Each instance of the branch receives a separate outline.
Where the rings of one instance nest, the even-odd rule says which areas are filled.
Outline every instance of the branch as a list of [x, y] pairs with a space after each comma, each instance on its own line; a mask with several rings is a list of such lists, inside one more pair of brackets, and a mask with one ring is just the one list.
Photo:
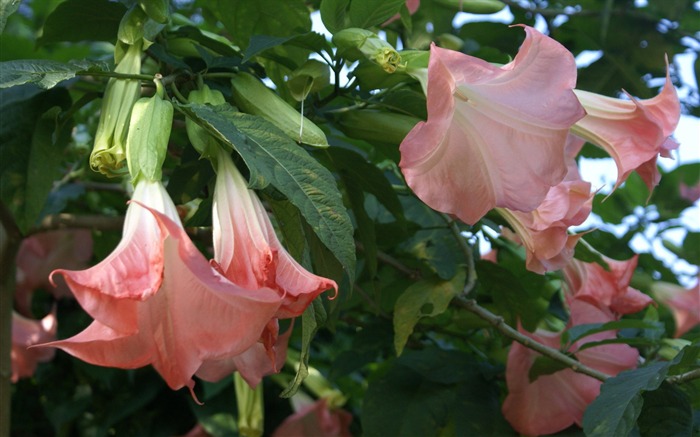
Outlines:
[[124, 217], [109, 217], [98, 215], [78, 215], [62, 213], [44, 217], [39, 226], [30, 230], [27, 235], [39, 233], [51, 230], [77, 228], [87, 228], [101, 230], [121, 230], [123, 227]]
[[514, 340], [526, 347], [535, 351], [554, 360], [564, 364], [574, 371], [594, 378], [601, 381], [605, 381], [610, 376], [591, 368], [553, 348], [544, 345], [522, 334], [510, 326], [499, 316], [478, 305], [474, 299], [465, 299], [461, 297], [457, 297], [454, 301], [457, 305], [475, 314], [492, 325], [505, 336]]
[[679, 384], [687, 382], [696, 379], [700, 379], [700, 369], [696, 369], [691, 371], [677, 375], [671, 376], [666, 378], [666, 382], [673, 384]]
[[462, 292], [463, 296], [467, 296], [472, 290], [476, 284], [477, 276], [474, 263], [474, 258], [472, 250], [458, 226], [455, 220], [445, 214], [442, 214], [443, 218], [448, 224], [448, 225], [459, 245], [465, 258], [467, 265], [467, 281]]

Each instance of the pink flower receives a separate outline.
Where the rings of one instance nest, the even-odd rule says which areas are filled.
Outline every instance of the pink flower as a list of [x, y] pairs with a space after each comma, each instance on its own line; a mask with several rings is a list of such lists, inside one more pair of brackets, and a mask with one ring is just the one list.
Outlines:
[[619, 315], [630, 314], [640, 311], [654, 302], [649, 296], [629, 286], [633, 274], [637, 264], [638, 255], [626, 261], [617, 261], [603, 256], [611, 271], [607, 271], [597, 263], [587, 263], [577, 260], [572, 260], [564, 269], [565, 289], [568, 300], [575, 299], [585, 301], [600, 308], [607, 309]]
[[257, 289], [263, 286], [277, 290], [284, 299], [276, 318], [288, 318], [300, 316], [308, 305], [321, 293], [331, 288], [338, 289], [335, 281], [312, 274], [294, 260], [279, 241], [269, 218], [260, 200], [255, 193], [247, 187], [247, 183], [233, 163], [229, 155], [220, 149], [217, 158], [217, 178], [214, 199], [213, 227], [215, 260], [222, 272], [229, 280], [246, 289]]
[[526, 38], [513, 62], [500, 67], [461, 53], [431, 46], [427, 88], [428, 121], [416, 124], [401, 144], [401, 168], [408, 184], [420, 199], [433, 209], [455, 215], [466, 223], [473, 224], [496, 206], [518, 211], [532, 211], [543, 201], [550, 188], [561, 182], [568, 173], [564, 147], [570, 127], [586, 114], [573, 92], [576, 79], [576, 66], [572, 55], [560, 44], [530, 27], [524, 26]]
[[680, 337], [696, 326], [700, 325], [700, 277], [698, 283], [693, 287], [689, 289], [685, 289], [675, 284], [660, 282], [652, 284], [652, 290], [657, 299], [669, 307], [673, 315], [676, 326], [674, 337]]
[[65, 268], [76, 269], [85, 267], [92, 256], [92, 236], [90, 231], [85, 229], [75, 230], [56, 230], [33, 235], [23, 240], [17, 256], [16, 291], [15, 298], [18, 312], [27, 316], [31, 315], [31, 299], [35, 290], [41, 288], [52, 293], [55, 298], [59, 298], [71, 296], [70, 290], [63, 281], [58, 282], [55, 287], [49, 282], [49, 273], [56, 268]]
[[352, 421], [352, 415], [346, 411], [341, 409], [330, 410], [325, 399], [322, 398], [314, 403], [306, 405], [290, 416], [286, 418], [272, 434], [272, 437], [351, 437], [349, 427]]
[[529, 270], [542, 274], [547, 271], [557, 270], [565, 266], [573, 257], [575, 246], [582, 235], [569, 235], [568, 227], [583, 223], [591, 212], [593, 195], [591, 191], [591, 184], [582, 180], [576, 164], [575, 157], [584, 142], [570, 136], [566, 149], [568, 161], [568, 172], [564, 180], [550, 189], [542, 203], [533, 211], [529, 212], [512, 211], [508, 209], [499, 209], [498, 211], [514, 229], [515, 233], [507, 229], [502, 229], [502, 235], [523, 245], [526, 251], [526, 265]]
[[667, 67], [666, 82], [660, 94], [653, 98], [645, 100], [639, 100], [626, 93], [630, 100], [612, 98], [585, 91], [575, 90], [577, 96], [588, 114], [571, 129], [573, 133], [602, 148], [614, 159], [618, 169], [618, 175], [615, 188], [625, 181], [631, 172], [636, 170], [651, 191], [659, 183], [660, 177], [656, 164], [657, 156], [670, 157], [670, 151], [679, 146], [670, 136], [674, 131], [680, 118], [680, 104], [676, 91], [671, 82]]
[[251, 387], [255, 387], [265, 375], [278, 372], [284, 362], [288, 338], [291, 333], [291, 327], [285, 336], [278, 338], [278, 319], [291, 318], [301, 315], [308, 305], [321, 293], [331, 288], [338, 289], [335, 281], [312, 274], [295, 261], [279, 242], [267, 213], [255, 192], [249, 189], [245, 180], [233, 163], [229, 154], [220, 148], [216, 158], [217, 176], [214, 197], [213, 232], [215, 257], [213, 263], [222, 274], [232, 282], [246, 289], [253, 290], [266, 287], [276, 290], [282, 300], [282, 304], [264, 332], [260, 342], [242, 355], [232, 353], [223, 358], [202, 367], [196, 374], [206, 380], [217, 380], [237, 370]]
[[27, 318], [13, 311], [12, 316], [12, 333], [11, 366], [12, 371], [11, 380], [13, 383], [18, 381], [20, 378], [31, 377], [36, 369], [37, 363], [50, 361], [55, 354], [55, 350], [49, 349], [28, 349], [28, 347], [41, 343], [54, 340], [56, 335], [57, 323], [55, 312], [52, 312], [40, 320], [35, 320]]
[[275, 290], [263, 287], [253, 290], [244, 289], [232, 283], [214, 270], [189, 239], [181, 225], [175, 208], [161, 183], [145, 181], [138, 182], [126, 216], [122, 241], [111, 255], [97, 265], [85, 271], [55, 271], [63, 274], [78, 300], [95, 321], [83, 331], [71, 338], [46, 344], [63, 350], [91, 364], [129, 369], [152, 364], [173, 390], [186, 386], [192, 391], [194, 384], [191, 377], [204, 363], [234, 354], [241, 354], [255, 344], [269, 321], [278, 311], [282, 299]]
[[700, 180], [694, 185], [690, 186], [682, 182], [681, 183], [679, 189], [681, 198], [682, 198], [692, 203], [696, 202], [700, 197]]
[[[591, 377], [566, 369], [547, 375], [542, 375], [533, 381], [529, 381], [529, 371], [539, 354], [517, 343], [513, 343], [509, 352], [506, 371], [506, 380], [509, 392], [502, 406], [503, 415], [518, 432], [527, 435], [551, 434], [565, 429], [573, 424], [581, 426], [584, 410], [599, 394], [601, 382]], [[617, 344], [597, 346], [578, 352], [578, 348], [585, 343], [615, 338], [615, 333], [606, 331], [583, 338], [568, 349], [585, 365], [612, 376], [616, 375], [621, 371], [635, 367], [638, 357], [637, 350], [627, 345]], [[614, 314], [576, 298], [571, 304], [571, 315], [570, 326], [592, 323], [603, 323], [615, 320]], [[559, 348], [561, 334], [538, 330], [533, 334], [520, 329], [521, 333], [550, 347]]]

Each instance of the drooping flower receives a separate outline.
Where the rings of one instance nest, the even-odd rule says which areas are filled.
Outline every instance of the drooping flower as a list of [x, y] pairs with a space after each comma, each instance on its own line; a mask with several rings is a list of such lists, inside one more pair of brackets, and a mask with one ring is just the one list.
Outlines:
[[256, 193], [248, 188], [245, 180], [227, 153], [219, 149], [217, 157], [217, 177], [214, 198], [213, 231], [215, 260], [222, 272], [229, 280], [246, 289], [257, 289], [264, 286], [277, 290], [283, 299], [282, 305], [275, 317], [282, 319], [300, 316], [309, 304], [322, 292], [332, 288], [337, 291], [337, 285], [334, 281], [313, 274], [300, 265], [283, 247], [277, 237], [269, 217]]
[[514, 60], [501, 67], [464, 54], [431, 46], [427, 90], [428, 120], [415, 126], [401, 144], [401, 168], [408, 184], [420, 199], [434, 209], [457, 216], [466, 223], [473, 224], [496, 206], [518, 211], [532, 211], [541, 203], [551, 188], [563, 180], [567, 172], [567, 162], [564, 149], [569, 128], [586, 114], [573, 92], [576, 79], [576, 66], [572, 55], [559, 43], [530, 27], [524, 26], [526, 38]]
[[50, 361], [55, 356], [55, 350], [51, 349], [36, 349], [38, 348], [27, 349], [31, 346], [41, 343], [54, 340], [56, 336], [57, 322], [56, 315], [53, 311], [40, 320], [29, 319], [13, 311], [12, 314], [12, 333], [11, 366], [12, 371], [11, 378], [12, 383], [17, 382], [20, 378], [31, 377], [36, 369], [38, 363]]
[[296, 412], [284, 420], [272, 434], [273, 437], [352, 437], [349, 427], [352, 422], [352, 415], [346, 411], [341, 409], [330, 409], [325, 398], [322, 398], [314, 402], [307, 401], [298, 406], [295, 405]]
[[281, 244], [276, 235], [269, 217], [257, 195], [247, 187], [246, 181], [235, 166], [229, 154], [221, 148], [217, 148], [216, 164], [217, 174], [214, 197], [213, 216], [214, 264], [227, 279], [241, 287], [252, 290], [266, 287], [276, 290], [282, 300], [281, 306], [263, 333], [258, 343], [242, 355], [232, 354], [202, 367], [196, 374], [206, 380], [217, 380], [237, 370], [251, 387], [255, 387], [265, 375], [278, 372], [284, 362], [288, 337], [291, 333], [291, 327], [288, 333], [278, 338], [278, 319], [299, 317], [309, 304], [321, 293], [331, 288], [338, 289], [334, 281], [313, 274], [296, 262]]
[[571, 128], [573, 133], [602, 148], [613, 158], [617, 166], [618, 172], [615, 188], [625, 181], [632, 171], [636, 171], [642, 178], [650, 191], [659, 183], [660, 175], [656, 163], [658, 156], [671, 157], [670, 152], [679, 146], [671, 137], [680, 119], [680, 104], [676, 91], [671, 82], [667, 66], [666, 82], [660, 94], [650, 99], [639, 100], [628, 94], [629, 100], [616, 99], [581, 90], [575, 90], [576, 95], [588, 114]]
[[232, 283], [214, 270], [189, 239], [181, 225], [175, 207], [160, 182], [142, 180], [137, 185], [126, 216], [122, 241], [112, 254], [93, 268], [80, 272], [60, 270], [80, 303], [95, 321], [83, 331], [71, 338], [46, 344], [61, 349], [91, 364], [129, 369], [152, 364], [172, 389], [193, 388], [192, 376], [207, 360], [218, 360], [227, 355], [243, 353], [255, 344], [268, 322], [277, 312], [281, 300], [276, 290], [262, 287], [252, 290], [244, 289]]
[[563, 181], [550, 189], [542, 203], [533, 211], [529, 212], [512, 211], [505, 208], [497, 210], [513, 228], [514, 232], [507, 228], [502, 230], [502, 235], [523, 245], [526, 251], [526, 265], [529, 270], [542, 274], [547, 271], [557, 270], [565, 266], [573, 257], [575, 247], [581, 236], [568, 234], [568, 227], [582, 224], [591, 213], [593, 194], [591, 190], [591, 184], [582, 180], [574, 159], [584, 142], [570, 135], [566, 148], [568, 163], [568, 173]]
[[652, 298], [645, 294], [629, 286], [633, 274], [637, 264], [638, 255], [626, 261], [618, 261], [603, 256], [603, 260], [608, 264], [610, 271], [605, 270], [602, 266], [596, 263], [588, 263], [573, 259], [564, 269], [564, 288], [568, 299], [578, 299], [611, 311], [619, 315], [630, 314], [640, 311], [647, 306], [653, 303]]
[[[551, 374], [541, 375], [531, 382], [529, 372], [539, 353], [514, 342], [509, 352], [506, 370], [506, 380], [509, 392], [502, 406], [503, 414], [510, 424], [520, 433], [527, 435], [551, 434], [565, 429], [573, 424], [581, 425], [585, 409], [599, 394], [601, 381], [574, 371], [568, 368]], [[568, 348], [582, 364], [612, 376], [617, 375], [620, 371], [635, 367], [638, 357], [637, 350], [625, 344], [613, 344], [596, 346], [576, 352], [585, 343], [615, 338], [615, 332], [606, 331], [585, 337]], [[592, 323], [604, 323], [615, 320], [615, 316], [610, 312], [575, 298], [570, 305], [571, 313], [570, 326]], [[541, 330], [531, 333], [520, 329], [521, 333], [552, 348], [559, 348], [561, 334]]]
[[698, 283], [689, 289], [685, 289], [679, 285], [663, 282], [657, 282], [652, 285], [652, 292], [658, 300], [669, 307], [673, 315], [676, 326], [674, 337], [678, 338], [696, 326], [700, 325], [700, 277]]
[[78, 269], [86, 266], [92, 255], [92, 236], [90, 231], [85, 229], [77, 229], [73, 230], [56, 230], [33, 235], [23, 240], [18, 252], [16, 262], [17, 267], [15, 300], [17, 311], [26, 316], [31, 316], [31, 301], [34, 290], [41, 288], [53, 294], [55, 298], [67, 297], [71, 295], [69, 288], [63, 281], [57, 282], [55, 287], [49, 282], [49, 275], [52, 270], [59, 268]]

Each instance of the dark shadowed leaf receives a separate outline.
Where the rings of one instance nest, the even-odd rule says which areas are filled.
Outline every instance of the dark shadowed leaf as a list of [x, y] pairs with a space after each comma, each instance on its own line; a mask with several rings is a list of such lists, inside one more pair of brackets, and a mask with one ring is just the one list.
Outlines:
[[89, 40], [115, 42], [120, 21], [127, 9], [121, 3], [107, 0], [67, 0], [59, 5], [49, 16], [43, 28], [43, 34], [36, 42], [41, 45], [58, 42], [66, 42], [89, 41]]

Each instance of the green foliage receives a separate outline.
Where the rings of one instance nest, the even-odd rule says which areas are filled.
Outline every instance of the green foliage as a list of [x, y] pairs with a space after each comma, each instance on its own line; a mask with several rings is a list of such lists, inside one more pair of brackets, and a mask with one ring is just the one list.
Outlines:
[[66, 0], [57, 7], [49, 16], [43, 27], [43, 32], [37, 43], [42, 45], [60, 42], [99, 41], [115, 42], [120, 22], [127, 9], [118, 2], [113, 2], [106, 0]]

